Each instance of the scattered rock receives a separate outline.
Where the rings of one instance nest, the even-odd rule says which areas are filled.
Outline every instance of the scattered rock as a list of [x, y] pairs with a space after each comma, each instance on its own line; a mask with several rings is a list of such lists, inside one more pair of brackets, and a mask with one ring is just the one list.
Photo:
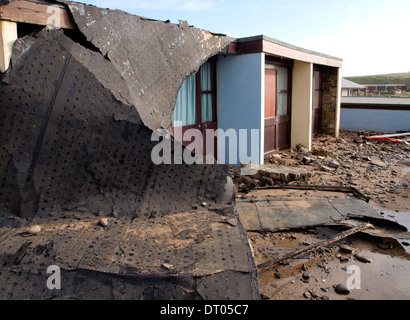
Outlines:
[[335, 289], [336, 293], [344, 295], [350, 294], [350, 290], [343, 284], [340, 284], [336, 285]]
[[327, 162], [327, 165], [328, 167], [336, 169], [339, 168], [340, 164], [337, 161], [333, 160], [329, 160], [331, 161]]
[[330, 167], [323, 165], [319, 165], [319, 169], [324, 172], [332, 172], [332, 169]]
[[202, 207], [206, 207], [207, 205], [207, 203], [206, 202], [202, 202], [201, 205]]
[[167, 269], [169, 269], [167, 270], [173, 269], [173, 265], [172, 264], [164, 263], [163, 262], [162, 266]]
[[353, 139], [354, 143], [359, 144], [363, 143], [364, 142], [362, 138], [358, 137], [356, 137]]
[[380, 158], [376, 156], [372, 156], [370, 159], [370, 163], [377, 166], [382, 167], [386, 167], [387, 165], [387, 164], [380, 160]]
[[36, 234], [40, 232], [41, 232], [41, 226], [39, 225], [35, 225], [30, 227], [29, 228], [27, 231], [29, 234]]
[[306, 272], [305, 272], [302, 274], [302, 278], [305, 280], [309, 280], [310, 278], [310, 274]]
[[240, 182], [245, 184], [246, 185], [251, 189], [253, 189], [260, 185], [260, 181], [255, 179], [253, 179], [247, 176], [241, 176], [240, 181]]
[[340, 244], [339, 247], [342, 252], [348, 253], [352, 253], [354, 250], [354, 248], [348, 245], [344, 244]]
[[348, 262], [349, 260], [349, 258], [345, 256], [340, 255], [339, 259], [341, 263], [342, 262]]
[[385, 243], [380, 243], [379, 242], [378, 247], [385, 250], [391, 249], [393, 248], [393, 244], [391, 242], [387, 242]]
[[262, 177], [261, 176], [260, 181], [266, 184], [267, 185], [273, 186], [274, 185], [274, 181], [270, 178], [266, 177]]
[[311, 295], [313, 298], [317, 298], [320, 296], [314, 291], [313, 292], [312, 290]]
[[274, 274], [277, 279], [281, 279], [281, 274], [277, 272], [275, 273]]
[[99, 223], [101, 226], [106, 227], [108, 226], [108, 218], [101, 218], [99, 221]]
[[358, 261], [365, 263], [371, 263], [372, 261], [371, 259], [365, 256], [361, 256], [356, 254], [355, 257]]
[[322, 300], [330, 300], [330, 299], [327, 295], [323, 295], [322, 298]]
[[308, 156], [303, 156], [302, 160], [301, 160], [303, 164], [307, 165], [312, 163], [313, 162], [313, 158]]
[[306, 291], [303, 293], [303, 296], [308, 299], [312, 297], [311, 296], [310, 292]]

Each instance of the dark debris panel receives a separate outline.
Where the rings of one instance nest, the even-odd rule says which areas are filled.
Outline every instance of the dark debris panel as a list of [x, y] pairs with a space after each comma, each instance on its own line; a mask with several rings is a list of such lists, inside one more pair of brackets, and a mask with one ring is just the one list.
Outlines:
[[[44, 30], [17, 40], [14, 50], [11, 69], [0, 75], [0, 263], [0, 299], [213, 299], [259, 299], [257, 273], [243, 227], [235, 211], [233, 200], [233, 185], [226, 165], [154, 165], [151, 160], [151, 150], [156, 142], [151, 141], [152, 129], [169, 126], [179, 86], [188, 75], [194, 73], [207, 58], [218, 53], [226, 43], [226, 39], [186, 25], [174, 25], [89, 6], [69, 3], [74, 19], [87, 40], [61, 30]], [[48, 289], [46, 285], [49, 265], [61, 267], [61, 289]], [[30, 234], [28, 228], [34, 225], [41, 225], [40, 233]], [[104, 217], [109, 219], [105, 228], [99, 222]], [[223, 279], [224, 286], [212, 284], [219, 278]]]

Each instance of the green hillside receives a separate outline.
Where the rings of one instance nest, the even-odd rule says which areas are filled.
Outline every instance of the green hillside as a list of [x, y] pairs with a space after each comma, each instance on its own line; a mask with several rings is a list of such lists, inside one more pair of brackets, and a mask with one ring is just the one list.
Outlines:
[[410, 72], [405, 73], [384, 74], [378, 75], [360, 76], [350, 77], [346, 77], [344, 78], [359, 84], [406, 84], [407, 86], [407, 91], [410, 91]]

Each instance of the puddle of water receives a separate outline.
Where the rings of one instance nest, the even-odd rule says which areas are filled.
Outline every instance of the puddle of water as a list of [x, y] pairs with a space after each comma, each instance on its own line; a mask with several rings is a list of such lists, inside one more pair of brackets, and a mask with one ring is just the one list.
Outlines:
[[347, 284], [349, 277], [353, 275], [353, 271], [351, 274], [347, 273], [349, 266], [356, 266], [360, 280], [360, 288], [352, 289], [349, 297], [362, 300], [375, 299], [380, 300], [384, 299], [388, 300], [399, 299], [410, 299], [410, 257], [408, 254], [391, 250], [375, 249], [375, 245], [360, 241], [356, 241], [354, 245], [360, 251], [360, 255], [370, 258], [373, 262], [369, 263], [363, 263], [354, 258], [348, 262], [342, 263], [335, 259], [329, 264], [340, 267], [335, 268], [339, 274], [331, 275], [336, 277], [342, 284], [344, 279]]
[[[350, 241], [356, 253], [371, 259], [372, 263], [364, 263], [357, 260], [353, 255], [340, 252], [336, 243], [334, 250], [338, 251], [333, 255], [315, 260], [303, 259], [295, 259], [289, 266], [281, 266], [272, 271], [260, 274], [261, 293], [265, 293], [275, 299], [285, 300], [294, 299], [305, 299], [304, 292], [316, 292], [320, 298], [325, 295], [332, 300], [356, 299], [361, 300], [410, 300], [410, 255], [397, 245], [390, 249], [380, 249], [374, 241], [353, 236], [347, 238], [342, 241]], [[340, 295], [335, 292], [334, 286], [341, 284], [347, 285], [350, 276], [358, 276], [360, 281], [360, 287], [352, 288], [349, 295]], [[307, 271], [310, 275], [309, 282], [304, 282], [302, 278], [304, 264], [309, 267]], [[342, 262], [334, 255], [339, 254], [348, 258], [348, 262]], [[275, 279], [275, 272], [281, 274], [281, 279]], [[348, 273], [349, 269], [354, 271]]]
[[392, 221], [396, 222], [410, 230], [410, 212], [402, 211], [399, 212], [393, 211], [388, 210], [380, 208], [375, 208], [378, 212], [382, 213], [383, 218]]

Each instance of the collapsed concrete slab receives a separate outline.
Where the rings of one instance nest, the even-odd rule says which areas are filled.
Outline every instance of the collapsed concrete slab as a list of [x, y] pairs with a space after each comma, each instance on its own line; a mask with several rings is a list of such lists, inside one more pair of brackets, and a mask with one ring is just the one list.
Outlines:
[[89, 42], [97, 48], [105, 58], [109, 60], [124, 81], [121, 86], [110, 80], [110, 73], [98, 73], [97, 78], [120, 100], [124, 99], [130, 104], [135, 106], [144, 124], [153, 130], [159, 128], [170, 128], [178, 91], [184, 80], [197, 71], [202, 64], [211, 56], [225, 49], [230, 42], [228, 37], [216, 34], [189, 26], [186, 21], [180, 21], [179, 25], [138, 17], [119, 10], [102, 9], [92, 6], [79, 3], [60, 0], [68, 6], [79, 29]]
[[[45, 29], [18, 40], [14, 47], [11, 69], [1, 76], [0, 93], [0, 257], [3, 268], [0, 277], [0, 297], [15, 299], [71, 298], [136, 299], [259, 299], [257, 272], [243, 227], [235, 211], [232, 182], [226, 165], [154, 165], [151, 159], [151, 151], [157, 142], [151, 140], [153, 129], [169, 126], [178, 90], [184, 79], [198, 69], [203, 61], [222, 50], [228, 39], [183, 24], [179, 26], [94, 7], [67, 2], [82, 33]], [[48, 266], [57, 266], [61, 272], [61, 288], [51, 290], [47, 285]], [[28, 226], [41, 225], [39, 233], [30, 232]], [[97, 222], [105, 216], [109, 222], [103, 226]]]

